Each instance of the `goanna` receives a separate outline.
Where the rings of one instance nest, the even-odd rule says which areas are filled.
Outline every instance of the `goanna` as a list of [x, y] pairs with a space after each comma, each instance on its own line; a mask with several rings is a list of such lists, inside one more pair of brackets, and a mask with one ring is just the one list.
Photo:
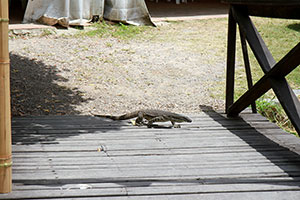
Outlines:
[[108, 118], [114, 120], [126, 120], [136, 118], [135, 123], [135, 125], [142, 126], [140, 125], [145, 125], [149, 127], [153, 127], [153, 123], [158, 122], [165, 122], [169, 121], [172, 123], [172, 127], [176, 128], [180, 128], [180, 125], [174, 123], [178, 123], [187, 122], [191, 123], [192, 121], [190, 118], [176, 113], [160, 110], [148, 109], [144, 109], [146, 110], [140, 110], [122, 115], [118, 116], [108, 115], [100, 115], [94, 114], [95, 117], [101, 117]]

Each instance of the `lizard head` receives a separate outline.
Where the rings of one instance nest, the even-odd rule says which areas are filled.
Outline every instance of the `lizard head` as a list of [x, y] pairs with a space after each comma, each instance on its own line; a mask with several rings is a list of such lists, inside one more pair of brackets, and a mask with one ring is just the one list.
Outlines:
[[186, 122], [192, 123], [191, 122], [193, 121], [188, 117], [184, 116]]

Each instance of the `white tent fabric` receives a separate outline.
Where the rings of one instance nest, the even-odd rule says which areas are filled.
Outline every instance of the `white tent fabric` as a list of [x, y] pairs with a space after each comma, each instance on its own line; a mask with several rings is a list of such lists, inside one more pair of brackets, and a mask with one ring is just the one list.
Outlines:
[[105, 3], [104, 18], [113, 21], [119, 21], [125, 23], [136, 25], [154, 25], [151, 20], [146, 4], [144, 0], [105, 0]]
[[103, 17], [109, 20], [114, 21], [119, 21], [125, 23], [137, 25], [153, 25], [150, 18], [147, 7], [144, 0], [50, 0], [29, 0], [27, 6], [24, 17], [23, 23], [38, 22], [44, 24], [52, 25], [59, 24], [66, 27], [70, 25], [80, 25], [92, 19], [93, 16], [98, 16], [101, 18]]
[[63, 26], [74, 25], [79, 25], [84, 23], [87, 21], [91, 20], [93, 16], [98, 16], [103, 17], [104, 5], [104, 0], [50, 0], [52, 1], [46, 0], [30, 0], [28, 2], [23, 21], [23, 23], [28, 23], [37, 21], [41, 23], [50, 25], [59, 24]]

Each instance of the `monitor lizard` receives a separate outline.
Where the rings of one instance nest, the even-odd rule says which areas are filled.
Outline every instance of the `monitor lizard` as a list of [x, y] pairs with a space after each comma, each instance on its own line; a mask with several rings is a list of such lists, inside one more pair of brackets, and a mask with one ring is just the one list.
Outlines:
[[134, 125], [139, 125], [137, 126], [145, 125], [149, 127], [153, 127], [153, 123], [156, 122], [165, 122], [169, 121], [172, 123], [172, 127], [176, 128], [180, 128], [180, 125], [174, 123], [188, 122], [192, 122], [193, 121], [189, 118], [185, 116], [179, 114], [161, 110], [147, 109], [143, 109], [145, 110], [140, 110], [133, 112], [124, 114], [119, 116], [107, 115], [102, 115], [94, 114], [95, 117], [101, 117], [108, 118], [114, 120], [126, 120], [136, 118], [135, 122], [134, 120]]

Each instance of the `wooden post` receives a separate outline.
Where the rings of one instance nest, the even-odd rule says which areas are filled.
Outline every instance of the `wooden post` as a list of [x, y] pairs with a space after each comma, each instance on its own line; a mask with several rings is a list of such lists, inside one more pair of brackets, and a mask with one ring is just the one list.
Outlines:
[[233, 104], [234, 100], [234, 88], [235, 68], [235, 64], [236, 44], [236, 31], [237, 25], [235, 20], [233, 16], [232, 10], [231, 8], [229, 12], [228, 27], [228, 31], [227, 58], [226, 77], [226, 113], [228, 113], [228, 111], [229, 107]]
[[8, 26], [9, 22], [8, 7], [8, 0], [1, 0], [0, 7], [0, 193], [7, 193], [11, 192], [12, 188], [12, 172], [11, 168], [12, 164], [11, 151], [11, 128], [10, 91], [10, 66], [9, 61], [8, 38]]

